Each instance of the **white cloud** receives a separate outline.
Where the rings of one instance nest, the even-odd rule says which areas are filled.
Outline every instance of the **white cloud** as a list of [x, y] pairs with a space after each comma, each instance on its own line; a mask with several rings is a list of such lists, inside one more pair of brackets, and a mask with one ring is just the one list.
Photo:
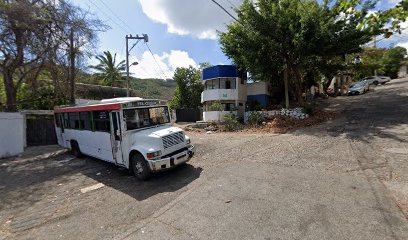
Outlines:
[[[231, 22], [233, 19], [229, 16], [220, 8], [210, 0], [139, 0], [143, 11], [148, 17], [154, 21], [167, 25], [168, 32], [180, 35], [191, 35], [201, 39], [216, 39], [217, 37], [216, 30], [222, 31], [225, 30], [225, 24]], [[227, 1], [217, 1], [232, 14], [236, 15], [232, 7], [241, 5], [242, 0], [231, 0]]]
[[401, 24], [401, 30], [402, 28], [401, 34], [395, 33], [389, 38], [388, 39], [384, 39], [383, 36], [378, 37], [378, 39], [380, 39], [379, 47], [394, 46], [399, 46], [405, 42], [407, 42], [408, 40], [408, 21]]
[[157, 54], [154, 54], [154, 58], [148, 51], [145, 51], [140, 58], [130, 56], [129, 63], [137, 62], [140, 64], [130, 67], [130, 71], [134, 77], [141, 78], [161, 78], [159, 79], [168, 78], [172, 78], [175, 70], [178, 67], [186, 67], [190, 66], [197, 67], [197, 63], [189, 56], [187, 52], [178, 50], [171, 50], [170, 53], [164, 51], [161, 55]]
[[380, 1], [377, 3], [377, 7], [381, 7], [387, 9], [394, 7], [402, 0], [384, 0], [386, 1], [382, 0], [384, 1]]
[[396, 45], [402, 47], [403, 47], [407, 49], [408, 52], [408, 41], [406, 42], [401, 42]]

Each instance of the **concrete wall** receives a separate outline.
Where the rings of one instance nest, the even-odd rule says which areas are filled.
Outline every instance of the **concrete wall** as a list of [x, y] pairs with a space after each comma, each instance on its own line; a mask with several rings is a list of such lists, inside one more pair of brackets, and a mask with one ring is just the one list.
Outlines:
[[238, 113], [235, 111], [232, 112], [228, 111], [206, 111], [208, 112], [203, 112], [203, 120], [206, 122], [214, 121], [218, 122], [219, 121], [223, 121], [225, 115], [230, 114], [232, 113], [236, 115]]
[[399, 73], [398, 71], [398, 76], [399, 78], [403, 78], [408, 77], [408, 65], [402, 65], [400, 68]]
[[0, 112], [0, 158], [3, 158], [18, 155], [24, 151], [25, 135], [24, 118], [22, 114], [18, 113], [12, 113]]
[[268, 89], [268, 85], [269, 83], [260, 81], [262, 82], [247, 83], [247, 95], [269, 95]]

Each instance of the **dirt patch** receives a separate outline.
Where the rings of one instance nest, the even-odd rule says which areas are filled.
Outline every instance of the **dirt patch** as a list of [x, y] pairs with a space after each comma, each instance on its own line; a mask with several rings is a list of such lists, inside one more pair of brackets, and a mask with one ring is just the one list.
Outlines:
[[317, 125], [323, 122], [334, 119], [336, 117], [336, 113], [331, 111], [318, 111], [308, 118], [301, 120], [289, 117], [277, 116], [270, 120], [265, 121], [260, 127], [247, 128], [240, 131], [244, 132], [261, 132], [276, 133], [280, 134], [299, 129], [312, 126]]

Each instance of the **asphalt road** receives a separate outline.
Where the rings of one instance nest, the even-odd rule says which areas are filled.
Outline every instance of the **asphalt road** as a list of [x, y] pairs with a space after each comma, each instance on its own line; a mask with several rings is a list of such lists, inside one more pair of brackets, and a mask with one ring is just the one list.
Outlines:
[[149, 182], [140, 182], [126, 174], [125, 170], [91, 158], [77, 159], [55, 147], [29, 149], [21, 158], [0, 160], [0, 239], [340, 239], [408, 239], [408, 80], [395, 80], [385, 85], [376, 87], [366, 95], [330, 99], [325, 104], [329, 108], [340, 112], [339, 118], [321, 125], [282, 135], [233, 133], [227, 134], [209, 134], [189, 133], [197, 147], [197, 152], [191, 163], [169, 172], [157, 174]]

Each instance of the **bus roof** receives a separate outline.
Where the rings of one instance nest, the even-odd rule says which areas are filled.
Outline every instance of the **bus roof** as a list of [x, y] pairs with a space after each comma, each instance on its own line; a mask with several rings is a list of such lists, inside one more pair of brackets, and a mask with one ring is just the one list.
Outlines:
[[121, 98], [104, 99], [98, 102], [94, 102], [80, 105], [68, 106], [55, 107], [54, 110], [55, 113], [73, 112], [92, 111], [99, 111], [118, 110], [122, 108], [120, 107], [126, 108], [139, 107], [148, 106], [161, 105], [165, 105], [166, 101], [161, 100], [157, 99], [145, 99], [137, 97], [124, 97]]

